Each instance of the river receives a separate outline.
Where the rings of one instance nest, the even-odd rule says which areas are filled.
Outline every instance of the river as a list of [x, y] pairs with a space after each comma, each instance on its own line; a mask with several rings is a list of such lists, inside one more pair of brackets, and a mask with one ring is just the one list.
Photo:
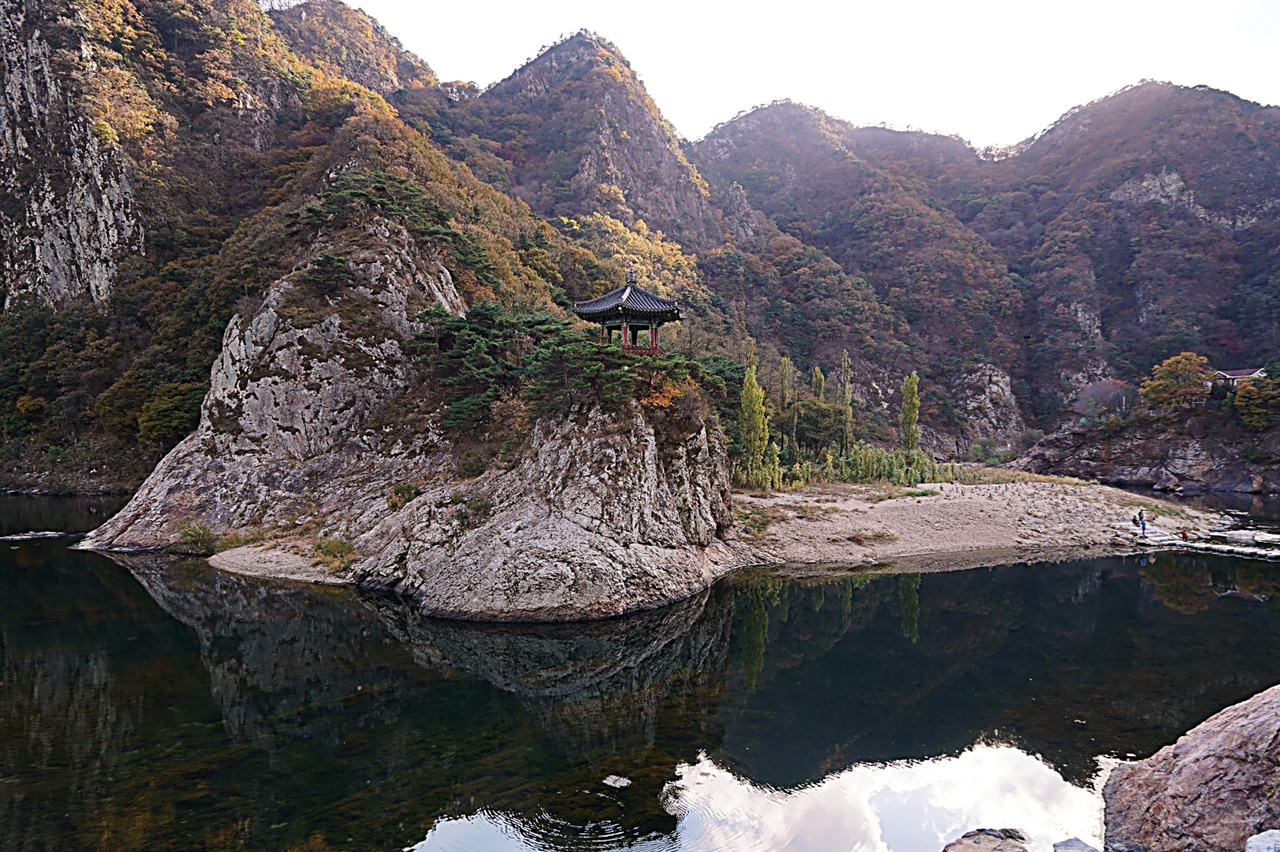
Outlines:
[[[505, 627], [424, 619], [384, 597], [220, 574], [199, 562], [107, 557], [68, 549], [75, 536], [0, 540], [0, 849], [94, 848], [611, 849], [802, 849], [935, 850], [972, 827], [1021, 827], [1040, 850], [1073, 835], [1100, 846], [1099, 773], [1109, 759], [1147, 756], [1211, 714], [1280, 681], [1280, 565], [1172, 553], [919, 575], [848, 575], [803, 582], [743, 573], [682, 604], [628, 618], [580, 625]], [[115, 507], [108, 502], [2, 499], [0, 534], [88, 529]]]

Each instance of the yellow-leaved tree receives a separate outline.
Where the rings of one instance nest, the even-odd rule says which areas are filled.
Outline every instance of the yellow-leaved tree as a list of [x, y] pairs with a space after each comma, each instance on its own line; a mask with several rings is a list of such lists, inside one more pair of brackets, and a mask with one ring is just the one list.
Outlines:
[[1208, 400], [1213, 375], [1206, 358], [1192, 352], [1183, 352], [1165, 360], [1153, 368], [1151, 377], [1144, 381], [1138, 392], [1149, 405], [1160, 408], [1187, 408]]

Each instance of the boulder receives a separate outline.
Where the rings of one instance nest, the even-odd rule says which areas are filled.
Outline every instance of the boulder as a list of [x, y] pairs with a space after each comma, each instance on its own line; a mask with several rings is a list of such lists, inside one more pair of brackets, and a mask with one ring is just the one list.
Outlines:
[[1152, 852], [1196, 852], [1207, 849], [1240, 850], [1252, 835], [1280, 824], [1280, 729], [1275, 721], [1280, 717], [1280, 685], [1218, 713], [1148, 759], [1116, 766], [1104, 788], [1107, 848], [1123, 843], [1140, 844]]
[[943, 852], [1025, 852], [1025, 836], [1017, 829], [978, 829], [966, 833], [960, 838], [946, 845]]
[[1273, 829], [1260, 833], [1249, 838], [1246, 842], [1245, 852], [1280, 852], [1280, 830]]
[[1074, 837], [1067, 840], [1058, 842], [1053, 845], [1053, 852], [1098, 852], [1098, 850], [1081, 840]]

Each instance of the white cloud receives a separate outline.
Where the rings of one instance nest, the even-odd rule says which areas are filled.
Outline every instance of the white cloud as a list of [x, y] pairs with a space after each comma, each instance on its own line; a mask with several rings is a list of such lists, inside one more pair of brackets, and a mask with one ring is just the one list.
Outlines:
[[764, 7], [655, 0], [636, 4], [557, 0], [537, 4], [504, 0], [483, 4], [424, 4], [407, 0], [354, 0], [446, 78], [471, 80], [483, 85], [500, 79], [560, 37], [586, 27], [615, 42], [645, 81], [660, 108], [685, 137], [696, 138], [743, 109], [783, 97], [803, 101], [859, 125], [882, 123], [960, 135], [978, 145], [1011, 144], [1033, 135], [1071, 108], [1143, 79], [1161, 79], [1184, 85], [1210, 85], [1262, 103], [1280, 103], [1280, 78], [1273, 58], [1280, 54], [1280, 3], [1275, 0], [1077, 0], [1068, 4], [1020, 0], [822, 3], [806, 0]]

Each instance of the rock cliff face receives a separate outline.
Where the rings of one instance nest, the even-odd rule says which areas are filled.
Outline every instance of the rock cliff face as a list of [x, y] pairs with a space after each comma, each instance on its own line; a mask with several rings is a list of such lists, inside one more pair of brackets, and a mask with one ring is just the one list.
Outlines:
[[1005, 444], [1011, 444], [1025, 426], [1018, 408], [1010, 376], [999, 368], [991, 364], [979, 364], [958, 378], [952, 386], [952, 395], [963, 421], [960, 437], [972, 440], [989, 436]]
[[1071, 426], [1045, 439], [1011, 466], [1034, 472], [1098, 480], [1108, 484], [1194, 492], [1218, 491], [1263, 494], [1280, 492], [1280, 432], [1247, 435], [1226, 427], [1211, 415], [1197, 415], [1169, 420], [1141, 420], [1113, 431], [1101, 424]]
[[92, 49], [77, 26], [76, 12], [68, 6], [59, 17], [29, 0], [0, 0], [0, 167], [0, 293], [5, 309], [21, 294], [30, 294], [46, 305], [58, 305], [86, 292], [100, 303], [109, 296], [119, 256], [142, 247], [142, 228], [136, 213], [132, 181], [125, 162], [102, 145], [82, 103], [81, 84], [96, 72]]
[[[370, 420], [409, 388], [413, 374], [404, 344], [415, 328], [414, 315], [433, 302], [457, 310], [462, 303], [446, 270], [418, 248], [399, 225], [374, 216], [363, 228], [377, 233], [382, 250], [370, 249], [350, 254], [350, 285], [328, 295], [317, 293], [304, 268], [274, 283], [254, 317], [235, 316], [225, 332], [222, 353], [215, 362], [198, 429], [166, 456], [123, 511], [87, 538], [84, 546], [111, 549], [156, 548], [175, 540], [180, 522], [194, 519], [219, 531], [261, 526], [280, 528], [342, 513], [338, 528], [324, 532], [339, 535], [373, 523], [386, 512], [385, 484], [410, 479], [432, 437], [428, 427], [411, 452], [389, 433], [370, 428]], [[327, 242], [311, 247], [323, 255]]]
[[727, 540], [732, 529], [726, 455], [719, 434], [705, 426], [687, 437], [664, 458], [653, 430], [636, 408], [617, 417], [589, 411], [563, 422], [538, 422], [531, 439], [532, 448], [513, 469], [487, 473], [463, 487], [443, 483], [428, 490], [355, 541], [358, 550], [369, 555], [355, 570], [362, 585], [387, 587], [415, 600], [425, 613], [462, 618], [551, 621], [606, 617], [671, 602], [695, 593], [734, 568], [756, 559], [747, 548]]
[[1280, 736], [1275, 725], [1280, 712], [1280, 685], [1215, 715], [1145, 761], [1121, 765], [1112, 772], [1104, 791], [1107, 844], [1139, 843], [1152, 852], [1189, 852], [1208, 849], [1242, 849], [1250, 836], [1280, 824]]
[[[84, 540], [87, 549], [153, 549], [176, 541], [184, 522], [201, 522], [219, 534], [254, 529], [306, 549], [319, 537], [354, 544], [353, 573], [363, 585], [397, 590], [428, 613], [452, 617], [503, 620], [568, 620], [606, 617], [687, 598], [730, 570], [758, 559], [750, 549], [733, 541], [727, 459], [720, 432], [712, 422], [661, 441], [636, 404], [617, 415], [582, 409], [567, 419], [543, 419], [534, 425], [527, 449], [511, 464], [463, 480], [454, 473], [459, 453], [436, 427], [406, 346], [419, 310], [434, 302], [456, 312], [464, 306], [446, 270], [395, 224], [376, 215], [362, 226], [377, 232], [379, 249], [348, 253], [346, 286], [319, 291], [308, 266], [275, 282], [255, 317], [235, 317], [228, 327], [197, 430], [166, 457], [124, 510]], [[388, 498], [397, 484], [418, 495], [402, 505]], [[312, 252], [323, 257], [332, 246], [317, 242]]]

